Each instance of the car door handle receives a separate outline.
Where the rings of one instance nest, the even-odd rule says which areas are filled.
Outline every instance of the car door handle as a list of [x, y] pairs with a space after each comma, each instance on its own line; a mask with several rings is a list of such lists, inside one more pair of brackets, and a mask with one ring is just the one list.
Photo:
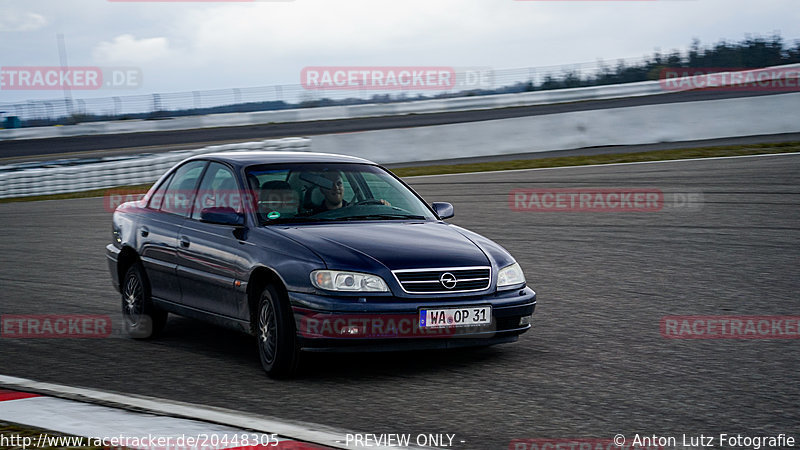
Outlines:
[[190, 241], [187, 237], [183, 236], [182, 236], [180, 240], [180, 245], [185, 248], [188, 248], [190, 245]]
[[149, 234], [149, 229], [146, 227], [142, 227], [140, 231], [141, 236], [143, 237], [147, 237]]

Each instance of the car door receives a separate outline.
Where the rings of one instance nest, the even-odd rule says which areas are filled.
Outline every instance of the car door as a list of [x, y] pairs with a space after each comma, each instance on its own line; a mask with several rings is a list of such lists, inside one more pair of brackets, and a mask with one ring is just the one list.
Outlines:
[[147, 213], [143, 214], [139, 227], [140, 255], [150, 284], [152, 297], [174, 302], [179, 302], [181, 298], [180, 286], [177, 279], [177, 259], [178, 233], [183, 222], [190, 213], [191, 195], [194, 191], [207, 161], [192, 161], [178, 168], [171, 177], [164, 182], [151, 198], [147, 208]]
[[178, 265], [177, 271], [182, 293], [182, 301], [185, 305], [205, 311], [230, 317], [248, 319], [247, 305], [238, 305], [234, 291], [236, 280], [244, 274], [245, 248], [243, 244], [246, 234], [242, 227], [210, 223], [201, 221], [201, 212], [203, 208], [216, 207], [231, 207], [239, 213], [243, 214], [245, 210], [241, 191], [233, 171], [229, 166], [216, 162], [211, 162], [200, 183], [191, 217], [184, 222], [179, 234]]

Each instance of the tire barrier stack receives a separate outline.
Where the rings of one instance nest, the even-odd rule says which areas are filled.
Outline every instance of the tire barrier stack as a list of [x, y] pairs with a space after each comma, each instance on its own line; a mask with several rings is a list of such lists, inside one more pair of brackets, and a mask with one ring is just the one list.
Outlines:
[[145, 184], [154, 182], [166, 171], [180, 161], [191, 156], [215, 152], [265, 150], [263, 151], [310, 151], [310, 138], [285, 138], [261, 141], [210, 146], [194, 150], [175, 151], [156, 154], [145, 154], [134, 157], [112, 157], [89, 160], [76, 160], [55, 165], [45, 162], [36, 167], [30, 167], [32, 164], [0, 166], [0, 198], [10, 198], [78, 192], [119, 186]]

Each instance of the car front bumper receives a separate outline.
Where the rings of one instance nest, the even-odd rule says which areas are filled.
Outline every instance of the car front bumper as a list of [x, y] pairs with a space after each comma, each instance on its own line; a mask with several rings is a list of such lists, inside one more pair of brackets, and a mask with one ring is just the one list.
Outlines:
[[[536, 293], [528, 287], [480, 296], [453, 298], [435, 298], [417, 299], [390, 297], [344, 301], [339, 297], [289, 292], [300, 347], [306, 351], [330, 352], [337, 351], [394, 351], [482, 346], [516, 341], [518, 336], [531, 328], [530, 319], [536, 305]], [[419, 324], [419, 310], [425, 308], [473, 307], [491, 306], [491, 323], [485, 325], [441, 328], [422, 328]]]

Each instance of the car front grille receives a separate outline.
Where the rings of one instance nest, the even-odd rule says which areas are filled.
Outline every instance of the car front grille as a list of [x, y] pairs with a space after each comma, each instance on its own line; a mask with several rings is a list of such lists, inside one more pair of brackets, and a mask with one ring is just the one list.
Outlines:
[[404, 291], [408, 293], [430, 294], [435, 293], [452, 293], [478, 291], [487, 289], [491, 281], [491, 267], [462, 267], [459, 268], [416, 269], [398, 270], [393, 272]]

